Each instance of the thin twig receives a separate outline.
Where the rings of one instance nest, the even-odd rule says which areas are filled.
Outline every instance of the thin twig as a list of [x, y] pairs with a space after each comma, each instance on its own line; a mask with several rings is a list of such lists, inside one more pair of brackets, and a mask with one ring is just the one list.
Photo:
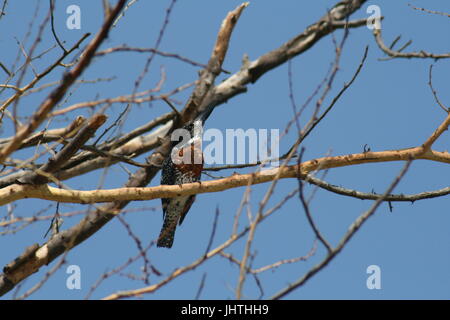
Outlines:
[[422, 50], [418, 52], [410, 52], [404, 53], [399, 50], [395, 51], [387, 47], [384, 43], [381, 33], [381, 29], [374, 29], [373, 32], [376, 42], [378, 46], [382, 51], [388, 55], [393, 58], [408, 58], [406, 59], [414, 58], [418, 58], [429, 59], [427, 58], [436, 59], [441, 59], [450, 58], [450, 53], [441, 54], [437, 54], [426, 52]]
[[67, 51], [62, 44], [56, 34], [56, 32], [54, 26], [54, 0], [49, 0], [51, 15], [51, 27], [52, 33], [57, 43], [64, 53], [67, 53]]
[[[315, 223], [313, 219], [307, 202], [304, 195], [304, 185], [302, 179], [298, 178], [299, 190], [299, 198], [302, 205], [307, 218], [309, 224], [317, 238], [325, 247], [327, 249], [328, 253], [332, 253], [332, 248], [330, 244], [321, 233]], [[298, 158], [298, 167], [300, 168], [301, 159], [304, 151], [303, 147]], [[300, 176], [300, 171], [299, 173], [299, 178]]]

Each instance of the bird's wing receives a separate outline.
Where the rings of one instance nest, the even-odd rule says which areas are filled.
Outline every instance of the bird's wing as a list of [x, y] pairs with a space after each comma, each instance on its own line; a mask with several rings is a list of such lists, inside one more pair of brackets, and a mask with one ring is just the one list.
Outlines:
[[179, 225], [182, 223], [187, 213], [195, 200], [195, 195], [193, 195], [189, 197], [182, 212], [180, 216]]

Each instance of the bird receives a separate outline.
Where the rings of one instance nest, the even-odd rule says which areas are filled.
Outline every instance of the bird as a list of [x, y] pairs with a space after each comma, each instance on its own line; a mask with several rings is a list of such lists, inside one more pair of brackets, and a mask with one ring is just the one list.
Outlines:
[[[203, 169], [204, 161], [201, 146], [203, 131], [203, 124], [210, 112], [206, 112], [190, 123], [183, 127], [179, 138], [172, 142], [172, 146], [171, 151], [162, 163], [161, 185], [180, 185], [186, 183], [200, 182], [201, 174]], [[171, 248], [174, 241], [175, 232], [177, 225], [182, 223], [195, 200], [195, 195], [185, 195], [171, 198], [162, 198], [163, 222], [160, 234], [158, 238], [157, 245], [159, 247]]]

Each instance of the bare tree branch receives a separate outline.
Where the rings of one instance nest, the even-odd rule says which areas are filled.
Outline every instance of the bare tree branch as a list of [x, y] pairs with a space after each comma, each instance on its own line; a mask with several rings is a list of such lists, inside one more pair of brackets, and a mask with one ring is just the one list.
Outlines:
[[251, 184], [259, 184], [286, 178], [297, 178], [299, 173], [301, 177], [313, 171], [359, 164], [394, 161], [404, 161], [410, 159], [423, 159], [446, 163], [450, 163], [450, 154], [446, 152], [440, 152], [429, 150], [424, 153], [422, 146], [408, 149], [370, 152], [340, 156], [320, 158], [303, 162], [299, 165], [286, 166], [249, 174], [236, 174], [227, 178], [209, 181], [170, 186], [166, 185], [162, 186], [143, 188], [134, 188], [130, 187], [107, 190], [93, 190], [89, 191], [73, 190], [63, 190], [44, 185], [39, 186], [27, 185], [12, 185], [0, 190], [0, 206], [24, 198], [36, 198], [69, 203], [93, 203], [117, 201], [149, 200], [159, 198], [167, 198], [179, 196], [222, 191]]
[[427, 58], [436, 59], [441, 59], [450, 58], [450, 53], [442, 54], [437, 54], [426, 52], [422, 50], [418, 52], [411, 52], [407, 53], [399, 51], [395, 51], [386, 46], [383, 41], [381, 33], [381, 29], [374, 29], [373, 34], [375, 38], [377, 44], [382, 51], [388, 55], [393, 58], [418, 58], [429, 59]]
[[449, 113], [450, 111], [450, 109], [443, 105], [443, 103], [442, 103], [437, 95], [437, 93], [433, 86], [432, 79], [432, 75], [433, 65], [430, 65], [429, 72], [429, 79], [428, 84], [435, 100], [438, 105], [445, 111], [443, 112]]
[[416, 7], [410, 4], [407, 5], [413, 8], [413, 9], [429, 13], [434, 14], [442, 15], [443, 16], [450, 17], [450, 14], [442, 12], [431, 10], [423, 8]]
[[[364, 200], [377, 200], [383, 196], [382, 194], [372, 193], [367, 193], [352, 189], [345, 188], [340, 186], [333, 185], [329, 183], [319, 179], [311, 175], [306, 175], [304, 180], [321, 188], [337, 194]], [[414, 202], [419, 200], [430, 199], [444, 196], [450, 194], [450, 187], [446, 187], [438, 190], [430, 191], [423, 192], [415, 194], [390, 194], [384, 197], [384, 201], [395, 202]]]

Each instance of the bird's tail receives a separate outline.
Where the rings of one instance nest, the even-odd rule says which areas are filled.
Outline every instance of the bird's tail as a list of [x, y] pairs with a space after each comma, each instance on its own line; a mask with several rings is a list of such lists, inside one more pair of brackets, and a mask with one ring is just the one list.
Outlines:
[[176, 219], [175, 221], [171, 220], [166, 217], [163, 224], [158, 240], [157, 245], [157, 247], [162, 247], [171, 248], [173, 244], [177, 223]]

